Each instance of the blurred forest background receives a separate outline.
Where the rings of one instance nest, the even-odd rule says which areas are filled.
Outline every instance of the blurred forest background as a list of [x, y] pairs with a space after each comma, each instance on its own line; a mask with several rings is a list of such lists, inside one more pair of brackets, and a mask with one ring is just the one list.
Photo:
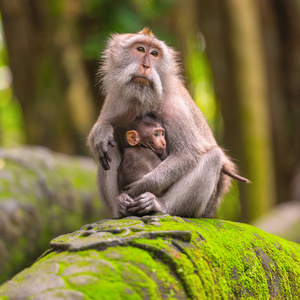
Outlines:
[[42, 145], [66, 154], [88, 155], [85, 139], [100, 111], [103, 100], [96, 78], [100, 55], [110, 33], [137, 32], [145, 26], [151, 27], [156, 36], [181, 52], [182, 68], [187, 87], [206, 117], [218, 141], [236, 161], [242, 175], [250, 179], [253, 184], [236, 186], [225, 200], [220, 216], [228, 219], [250, 222], [267, 212], [278, 204], [294, 200], [300, 202], [300, 0], [184, 0], [18, 0], [0, 0], [1, 19], [0, 38], [0, 147], [6, 148], [22, 145]]

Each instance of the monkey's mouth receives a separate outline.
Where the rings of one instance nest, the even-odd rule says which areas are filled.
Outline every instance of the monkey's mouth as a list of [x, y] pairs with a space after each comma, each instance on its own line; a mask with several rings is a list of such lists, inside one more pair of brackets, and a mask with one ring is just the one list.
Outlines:
[[145, 85], [144, 86], [148, 87], [152, 84], [151, 83], [148, 78], [147, 78], [143, 76], [134, 76], [131, 81], [135, 83], [137, 83], [141, 85]]
[[164, 152], [165, 148], [159, 148], [155, 147], [155, 151], [153, 152], [156, 152], [158, 154], [162, 154]]

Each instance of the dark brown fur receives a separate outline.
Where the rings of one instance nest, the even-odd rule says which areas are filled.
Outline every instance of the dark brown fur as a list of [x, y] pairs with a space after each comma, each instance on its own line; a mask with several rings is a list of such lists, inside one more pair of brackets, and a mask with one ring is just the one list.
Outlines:
[[125, 187], [134, 182], [140, 179], [145, 175], [149, 173], [161, 163], [163, 159], [165, 159], [167, 155], [166, 150], [161, 154], [145, 146], [145, 144], [151, 142], [152, 137], [147, 135], [146, 130], [150, 128], [154, 129], [157, 127], [163, 127], [162, 121], [152, 116], [138, 117], [128, 128], [128, 130], [134, 130], [138, 132], [141, 139], [141, 143], [133, 147], [128, 145], [124, 150], [123, 157], [122, 161], [118, 169], [118, 183], [119, 191], [121, 192], [125, 191]]
[[149, 173], [159, 165], [162, 161], [157, 154], [152, 151], [151, 149], [140, 146], [137, 146], [124, 149], [124, 154], [123, 159], [118, 169], [118, 183], [119, 191], [125, 191], [125, 187], [134, 182], [140, 179], [145, 175]]

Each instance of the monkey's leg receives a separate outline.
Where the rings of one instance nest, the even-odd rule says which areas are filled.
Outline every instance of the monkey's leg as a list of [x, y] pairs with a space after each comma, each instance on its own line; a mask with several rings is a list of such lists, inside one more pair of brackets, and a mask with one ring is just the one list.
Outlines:
[[179, 216], [188, 217], [208, 217], [205, 212], [208, 206], [212, 203], [214, 207], [210, 207], [210, 211], [215, 211], [217, 203], [215, 198], [219, 195], [218, 190], [218, 183], [220, 179], [220, 175], [222, 166], [222, 159], [224, 154], [220, 148], [213, 148], [201, 158], [197, 166], [172, 185], [166, 193], [161, 199], [161, 202], [164, 203], [166, 213]]
[[116, 199], [119, 195], [117, 180], [117, 170], [121, 161], [121, 156], [118, 147], [109, 147], [109, 154], [112, 159], [109, 170], [105, 171], [102, 166], [98, 166], [97, 180], [98, 188], [100, 196], [101, 201], [105, 203], [105, 204], [111, 212], [114, 217], [119, 217], [120, 215], [117, 208]]

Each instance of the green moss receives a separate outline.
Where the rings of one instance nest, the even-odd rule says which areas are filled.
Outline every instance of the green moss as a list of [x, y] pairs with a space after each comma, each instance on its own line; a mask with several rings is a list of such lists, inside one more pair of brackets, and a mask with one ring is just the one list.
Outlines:
[[[73, 157], [59, 155], [45, 149], [30, 147], [3, 150], [1, 174], [0, 191], [0, 218], [5, 214], [5, 225], [0, 228], [1, 241], [0, 254], [0, 283], [10, 277], [17, 271], [31, 264], [49, 245], [49, 240], [58, 235], [66, 232], [70, 232], [76, 229], [82, 224], [93, 221], [101, 215], [100, 202], [98, 198], [95, 179], [96, 166], [90, 161]], [[6, 213], [9, 208], [10, 214]]]
[[[200, 232], [209, 243], [205, 242], [201, 243], [201, 251], [203, 251], [203, 256], [209, 260], [213, 269], [213, 274], [219, 276], [218, 271], [223, 270], [225, 278], [235, 278], [228, 282], [230, 290], [234, 290], [235, 296], [240, 296], [245, 294], [255, 298], [253, 299], [265, 299], [269, 297], [269, 285], [275, 285], [278, 280], [285, 285], [285, 289], [278, 287], [277, 295], [285, 299], [291, 295], [291, 289], [299, 295], [300, 292], [299, 279], [297, 283], [293, 278], [300, 278], [300, 270], [290, 266], [295, 266], [295, 262], [300, 265], [300, 254], [293, 258], [290, 254], [295, 252], [294, 246], [299, 250], [299, 245], [283, 240], [246, 224], [238, 224], [230, 222], [221, 222], [217, 220], [194, 220], [195, 224], [205, 229]], [[270, 264], [274, 270], [269, 274], [266, 269]], [[276, 290], [272, 292], [276, 295]]]
[[[144, 218], [146, 224], [139, 219], [135, 220], [126, 219], [107, 221], [94, 226], [95, 231], [105, 231], [105, 235], [83, 235], [84, 229], [55, 239], [57, 247], [61, 245], [66, 246], [76, 244], [77, 252], [61, 251], [66, 248], [57, 248], [60, 252], [52, 252], [40, 259], [30, 270], [15, 278], [14, 281], [29, 280], [30, 276], [35, 276], [38, 269], [52, 267], [56, 275], [63, 279], [66, 289], [78, 291], [88, 299], [255, 299], [300, 299], [300, 246], [268, 234], [251, 226], [226, 221], [202, 219], [186, 219], [166, 217], [154, 217], [156, 223], [159, 222], [161, 226], [151, 226], [151, 219]], [[100, 244], [101, 240], [110, 242], [110, 244]], [[80, 251], [80, 242], [82, 246]]]

